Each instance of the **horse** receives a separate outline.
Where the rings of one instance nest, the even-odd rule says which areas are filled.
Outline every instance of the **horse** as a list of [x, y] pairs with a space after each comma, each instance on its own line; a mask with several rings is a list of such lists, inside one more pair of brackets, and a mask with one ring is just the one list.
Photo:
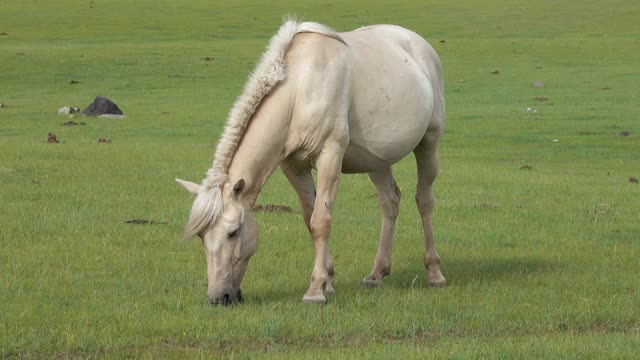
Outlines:
[[[249, 260], [256, 251], [258, 240], [258, 227], [253, 209], [257, 197], [266, 181], [279, 166], [299, 197], [305, 224], [313, 240], [315, 255], [309, 290], [303, 296], [303, 303], [326, 303], [328, 296], [335, 294], [333, 284], [334, 264], [328, 245], [331, 229], [332, 213], [342, 173], [367, 173], [377, 190], [382, 218], [380, 239], [372, 271], [362, 282], [365, 287], [380, 287], [384, 276], [390, 275], [392, 243], [401, 194], [392, 174], [392, 165], [413, 151], [417, 166], [417, 189], [415, 199], [423, 224], [425, 247], [424, 264], [427, 270], [427, 285], [433, 287], [447, 286], [440, 269], [440, 258], [436, 250], [432, 227], [432, 210], [434, 206], [432, 187], [438, 168], [438, 146], [445, 125], [444, 83], [441, 62], [434, 48], [418, 34], [396, 25], [374, 25], [339, 34], [325, 25], [288, 19], [272, 38], [230, 111], [210, 168], [201, 184], [175, 179], [179, 184], [195, 196], [183, 238], [188, 239], [199, 235], [204, 247], [207, 265], [209, 303], [227, 305], [243, 302], [241, 285]], [[310, 170], [315, 168], [317, 173], [317, 188]]]

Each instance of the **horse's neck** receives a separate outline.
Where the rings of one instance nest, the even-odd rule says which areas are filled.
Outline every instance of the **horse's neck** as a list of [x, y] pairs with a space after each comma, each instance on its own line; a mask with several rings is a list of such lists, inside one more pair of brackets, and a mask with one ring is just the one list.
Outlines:
[[253, 206], [260, 190], [285, 156], [285, 149], [291, 116], [292, 103], [285, 90], [281, 87], [274, 93], [264, 99], [260, 107], [251, 119], [231, 162], [228, 171], [228, 178], [231, 184], [235, 184], [239, 179], [244, 179], [246, 184], [242, 199], [246, 206]]

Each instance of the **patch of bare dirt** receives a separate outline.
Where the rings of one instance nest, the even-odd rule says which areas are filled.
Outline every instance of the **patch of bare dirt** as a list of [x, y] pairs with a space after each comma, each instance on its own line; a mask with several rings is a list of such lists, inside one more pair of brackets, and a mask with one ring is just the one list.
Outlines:
[[158, 221], [142, 219], [129, 219], [131, 220], [127, 220], [124, 222], [128, 224], [141, 225], [147, 225], [145, 224], [152, 225], [165, 225], [169, 223], [165, 221]]
[[500, 71], [498, 70], [494, 70], [490, 72], [490, 74], [495, 75], [499, 75], [500, 73]]
[[84, 126], [87, 125], [83, 122], [78, 123], [72, 120], [71, 120], [61, 124], [66, 127], [73, 126]]
[[638, 179], [634, 177], [629, 177], [628, 181], [631, 183], [639, 183]]
[[480, 203], [475, 206], [476, 207], [486, 209], [498, 208], [496, 204], [488, 203]]
[[72, 80], [68, 83], [72, 85], [78, 84], [81, 82], [76, 80]]
[[550, 100], [547, 97], [543, 96], [538, 96], [540, 97], [535, 97], [534, 99], [540, 102], [544, 102]]
[[590, 131], [580, 131], [576, 133], [579, 135], [586, 136], [593, 135], [597, 135], [598, 133]]
[[601, 87], [603, 88], [599, 89], [605, 91], [612, 90], [612, 88], [608, 86], [604, 86], [606, 87]]
[[100, 143], [110, 143], [112, 142], [111, 139], [105, 138], [99, 138], [97, 142]]
[[533, 167], [529, 165], [526, 165], [526, 164], [522, 166], [521, 165], [520, 170], [533, 170]]
[[60, 143], [60, 141], [58, 140], [56, 135], [52, 133], [48, 133], [48, 137], [47, 139], [49, 144], [56, 143]]
[[205, 57], [204, 57], [199, 60], [203, 61], [212, 61], [216, 60], [212, 57], [207, 57], [209, 56]]
[[269, 204], [265, 205], [257, 204], [253, 207], [254, 211], [275, 212], [283, 212], [290, 213], [294, 211], [289, 207], [284, 205], [279, 205]]

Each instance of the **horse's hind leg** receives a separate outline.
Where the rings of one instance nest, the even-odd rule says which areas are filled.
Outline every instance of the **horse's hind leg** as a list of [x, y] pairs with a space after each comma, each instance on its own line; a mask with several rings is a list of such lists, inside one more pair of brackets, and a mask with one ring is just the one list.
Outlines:
[[[311, 232], [310, 222], [313, 210], [316, 194], [315, 186], [310, 168], [298, 167], [291, 163], [283, 162], [281, 165], [281, 169], [298, 195], [303, 212], [304, 220], [307, 229]], [[326, 283], [325, 292], [326, 295], [335, 295], [335, 290], [332, 284], [332, 278], [334, 274], [334, 263], [327, 244], [326, 263], [327, 272], [329, 276]]]
[[416, 157], [418, 177], [416, 196], [416, 201], [419, 212], [421, 216], [424, 230], [425, 247], [426, 247], [424, 262], [428, 272], [428, 278], [427, 285], [433, 287], [441, 287], [446, 286], [446, 281], [440, 270], [440, 259], [436, 250], [432, 227], [432, 213], [435, 199], [432, 190], [432, 185], [436, 177], [438, 168], [438, 153], [437, 149], [441, 132], [440, 130], [433, 131], [429, 130], [422, 141], [414, 151]]
[[382, 278], [390, 274], [391, 260], [391, 250], [394, 233], [394, 229], [399, 210], [400, 194], [400, 190], [395, 182], [392, 174], [391, 167], [368, 175], [377, 188], [380, 209], [382, 217], [380, 241], [372, 272], [362, 280], [365, 287], [380, 287], [382, 284]]

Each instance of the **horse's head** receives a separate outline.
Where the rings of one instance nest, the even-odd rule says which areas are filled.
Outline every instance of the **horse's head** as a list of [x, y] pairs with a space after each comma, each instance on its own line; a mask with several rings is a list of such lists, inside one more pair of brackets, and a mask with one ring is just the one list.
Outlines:
[[245, 273], [249, 260], [256, 250], [258, 239], [258, 231], [255, 216], [250, 208], [245, 209], [240, 200], [244, 187], [245, 181], [241, 179], [232, 184], [226, 181], [220, 186], [208, 187], [177, 179], [176, 180], [181, 186], [196, 196], [185, 232], [185, 238], [190, 238], [197, 235], [202, 239], [207, 263], [208, 283], [208, 295], [210, 303], [226, 305], [242, 302], [243, 298], [240, 285]]

